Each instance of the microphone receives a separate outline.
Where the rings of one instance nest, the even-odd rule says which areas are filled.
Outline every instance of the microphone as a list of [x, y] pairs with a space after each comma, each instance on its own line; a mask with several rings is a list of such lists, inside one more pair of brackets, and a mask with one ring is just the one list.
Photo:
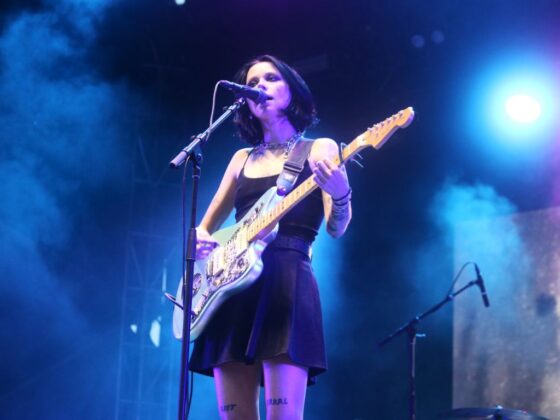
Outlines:
[[239, 97], [249, 99], [253, 101], [258, 104], [265, 103], [268, 99], [272, 99], [272, 97], [268, 95], [262, 90], [224, 80], [221, 80], [219, 83], [227, 89], [235, 93]]
[[475, 270], [476, 272], [477, 278], [475, 282], [478, 286], [480, 290], [483, 302], [485, 307], [489, 307], [490, 305], [489, 299], [485, 287], [483, 278], [481, 275], [478, 265], [474, 263]]

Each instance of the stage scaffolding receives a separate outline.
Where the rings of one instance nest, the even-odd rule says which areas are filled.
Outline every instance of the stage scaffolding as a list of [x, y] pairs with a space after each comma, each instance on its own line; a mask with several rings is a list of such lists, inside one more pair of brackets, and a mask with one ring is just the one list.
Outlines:
[[[148, 132], [148, 136], [139, 136], [136, 143], [134, 171], [130, 195], [130, 222], [127, 236], [125, 270], [123, 289], [115, 411], [115, 420], [159, 420], [176, 418], [180, 356], [180, 343], [173, 338], [171, 329], [172, 307], [163, 294], [166, 290], [174, 294], [179, 280], [181, 238], [180, 231], [174, 231], [180, 222], [180, 209], [174, 208], [175, 215], [167, 214], [169, 202], [174, 196], [179, 203], [180, 184], [165, 181], [167, 174], [166, 161], [161, 158], [161, 150], [156, 150], [162, 143], [145, 139], [150, 137], [150, 131], [143, 122], [141, 132]], [[157, 138], [152, 131], [152, 139]]]

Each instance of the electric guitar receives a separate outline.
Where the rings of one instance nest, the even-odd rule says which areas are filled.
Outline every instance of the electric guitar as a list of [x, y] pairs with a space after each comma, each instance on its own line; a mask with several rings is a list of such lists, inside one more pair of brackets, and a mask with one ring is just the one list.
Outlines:
[[[263, 266], [261, 255], [265, 248], [276, 236], [279, 220], [296, 205], [318, 187], [311, 176], [283, 198], [276, 193], [276, 187], [270, 188], [253, 206], [239, 222], [227, 228], [218, 231], [212, 235], [219, 244], [205, 259], [197, 260], [194, 267], [192, 308], [190, 316], [191, 328], [191, 341], [196, 340], [221, 304], [231, 296], [240, 292], [250, 286], [261, 274]], [[413, 108], [409, 107], [375, 125], [357, 137], [348, 145], [341, 150], [340, 156], [333, 160], [336, 165], [342, 165], [368, 146], [378, 149], [388, 140], [397, 129], [407, 127], [414, 118]], [[173, 328], [175, 337], [181, 340], [183, 319], [182, 298], [182, 279], [179, 283], [173, 319]]]

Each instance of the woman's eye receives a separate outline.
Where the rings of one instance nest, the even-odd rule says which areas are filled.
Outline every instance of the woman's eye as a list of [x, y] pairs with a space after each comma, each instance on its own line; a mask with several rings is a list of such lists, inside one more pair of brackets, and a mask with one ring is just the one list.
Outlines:
[[[268, 74], [264, 76], [264, 80], [268, 81], [269, 82], [273, 82], [281, 80], [280, 76], [279, 76], [275, 74]], [[259, 79], [251, 79], [247, 84], [247, 86], [251, 87], [255, 87], [259, 82]]]

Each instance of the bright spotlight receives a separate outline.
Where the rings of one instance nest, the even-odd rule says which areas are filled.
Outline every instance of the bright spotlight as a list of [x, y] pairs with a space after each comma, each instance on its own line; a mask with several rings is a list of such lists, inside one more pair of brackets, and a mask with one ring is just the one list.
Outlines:
[[508, 98], [505, 103], [505, 110], [510, 119], [516, 122], [524, 124], [532, 123], [538, 119], [541, 114], [541, 105], [536, 99], [528, 95], [516, 94], [518, 95], [513, 95]]
[[187, 0], [175, 0], [176, 5], [184, 5], [186, 1]]
[[465, 113], [469, 129], [474, 137], [481, 139], [491, 151], [494, 145], [503, 150], [503, 145], [516, 152], [530, 149], [541, 150], [544, 145], [554, 141], [557, 119], [558, 99], [555, 94], [557, 83], [553, 65], [548, 57], [542, 58], [532, 54], [516, 54], [504, 55], [492, 59], [491, 63], [483, 68], [475, 83], [469, 87], [471, 95], [470, 112]]

